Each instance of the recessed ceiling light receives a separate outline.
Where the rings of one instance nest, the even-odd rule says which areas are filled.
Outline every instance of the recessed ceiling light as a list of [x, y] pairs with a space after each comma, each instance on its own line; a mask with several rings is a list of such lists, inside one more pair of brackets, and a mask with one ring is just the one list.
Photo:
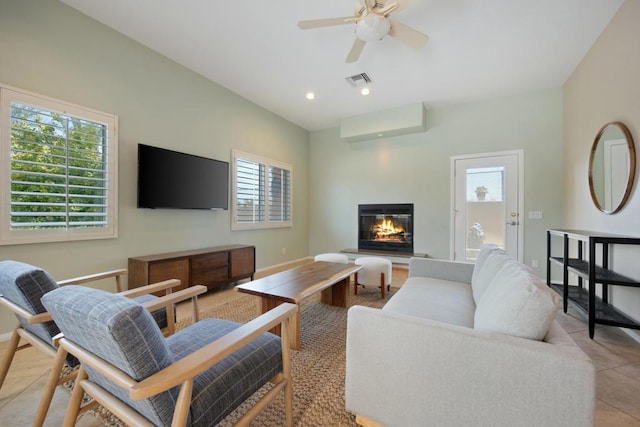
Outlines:
[[361, 89], [361, 94], [364, 96], [366, 96], [370, 94], [370, 89], [367, 87], [365, 87]]
[[315, 94], [313, 92], [309, 92], [306, 94], [306, 98], [309, 100], [314, 100], [315, 98]]

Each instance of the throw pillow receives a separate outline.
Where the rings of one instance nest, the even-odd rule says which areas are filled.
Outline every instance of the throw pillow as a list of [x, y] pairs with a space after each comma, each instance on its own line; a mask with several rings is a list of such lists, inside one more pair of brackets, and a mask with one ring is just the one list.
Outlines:
[[472, 275], [471, 284], [474, 300], [477, 306], [481, 298], [498, 271], [506, 264], [506, 262], [512, 259], [505, 251], [495, 244], [488, 244], [483, 246], [476, 261]]
[[556, 316], [560, 300], [558, 295], [550, 289], [528, 268], [515, 260], [510, 260], [496, 275], [477, 306], [474, 317], [474, 329], [490, 331], [530, 339], [543, 340]]

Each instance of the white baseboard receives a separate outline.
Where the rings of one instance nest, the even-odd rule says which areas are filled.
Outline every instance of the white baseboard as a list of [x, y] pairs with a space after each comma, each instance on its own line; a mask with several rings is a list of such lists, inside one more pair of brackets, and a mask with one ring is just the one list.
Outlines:
[[9, 333], [1, 334], [0, 335], [0, 342], [4, 342], [9, 340], [11, 338], [12, 332], [7, 332]]
[[640, 333], [636, 330], [629, 329], [623, 328], [618, 328], [622, 331], [631, 337], [631, 338], [639, 343], [640, 343]]
[[259, 269], [256, 270], [256, 273], [263, 273], [270, 270], [275, 269], [281, 269], [289, 265], [296, 264], [302, 262], [306, 260], [312, 259], [312, 257], [308, 256], [306, 257], [305, 257], [289, 261], [280, 264], [272, 265], [271, 265], [267, 267]]
[[[270, 270], [281, 270], [287, 266], [297, 264], [306, 261], [313, 260], [313, 256], [306, 256], [308, 257], [299, 258], [294, 260], [288, 261], [284, 263], [273, 265], [256, 270], [256, 273], [262, 273], [267, 272]], [[408, 264], [399, 264], [393, 263], [393, 267], [396, 268], [408, 270]], [[350, 262], [353, 262], [354, 259], [350, 258]]]

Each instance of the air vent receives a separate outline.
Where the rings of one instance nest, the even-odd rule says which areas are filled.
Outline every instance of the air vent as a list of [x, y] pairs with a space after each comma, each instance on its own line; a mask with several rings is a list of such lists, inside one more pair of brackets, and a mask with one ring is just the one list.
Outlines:
[[365, 73], [360, 73], [362, 74], [357, 74], [346, 78], [346, 81], [353, 87], [363, 87], [371, 83], [372, 81], [370, 77]]

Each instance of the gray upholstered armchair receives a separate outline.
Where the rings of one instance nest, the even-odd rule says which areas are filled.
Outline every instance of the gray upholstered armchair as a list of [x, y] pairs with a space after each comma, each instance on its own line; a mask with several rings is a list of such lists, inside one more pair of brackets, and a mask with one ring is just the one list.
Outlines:
[[[41, 299], [43, 295], [62, 286], [74, 284], [84, 284], [107, 279], [116, 281], [116, 290], [123, 296], [134, 299], [150, 311], [156, 324], [168, 335], [175, 331], [175, 313], [173, 307], [176, 302], [191, 299], [193, 304], [194, 316], [198, 316], [197, 303], [197, 295], [204, 293], [207, 289], [203, 286], [193, 287], [172, 293], [172, 289], [180, 286], [180, 280], [169, 280], [122, 292], [120, 278], [128, 272], [123, 269], [94, 274], [57, 282], [45, 271], [37, 267], [17, 261], [6, 260], [0, 262], [0, 304], [14, 313], [18, 321], [12, 333], [6, 353], [0, 365], [0, 390], [4, 382], [16, 352], [31, 346], [55, 358], [57, 348], [52, 344], [53, 337], [59, 334], [60, 330], [42, 304]], [[39, 426], [43, 424], [56, 386], [73, 379], [78, 370], [74, 370], [68, 375], [52, 380], [48, 383], [35, 416], [34, 425]], [[76, 358], [69, 356], [63, 362], [72, 368], [79, 364]], [[166, 292], [166, 296], [158, 297], [150, 293]], [[24, 345], [19, 345], [22, 339]]]
[[[54, 370], [61, 365], [68, 352], [77, 357], [81, 364], [64, 422], [65, 426], [74, 425], [78, 414], [85, 409], [80, 405], [85, 392], [127, 424], [164, 426], [173, 425], [213, 426], [224, 418], [262, 386], [270, 382], [274, 385], [239, 421], [245, 426], [284, 389], [287, 426], [292, 426], [292, 389], [290, 376], [288, 332], [289, 319], [297, 312], [297, 305], [283, 304], [244, 325], [220, 319], [203, 319], [167, 338], [163, 336], [148, 312], [134, 301], [102, 291], [78, 286], [67, 286], [46, 294], [42, 300], [62, 332]], [[282, 327], [282, 338], [266, 332], [278, 325]]]

